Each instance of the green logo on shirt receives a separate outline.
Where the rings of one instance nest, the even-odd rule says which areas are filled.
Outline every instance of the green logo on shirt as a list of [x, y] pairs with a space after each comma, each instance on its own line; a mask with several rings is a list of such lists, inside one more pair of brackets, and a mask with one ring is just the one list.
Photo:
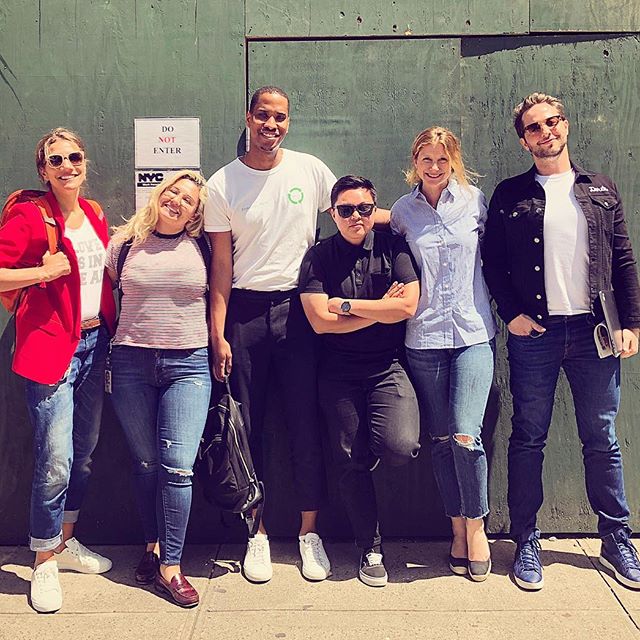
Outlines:
[[301, 188], [297, 187], [292, 187], [289, 191], [287, 195], [289, 202], [295, 205], [302, 203], [304, 199], [304, 194]]

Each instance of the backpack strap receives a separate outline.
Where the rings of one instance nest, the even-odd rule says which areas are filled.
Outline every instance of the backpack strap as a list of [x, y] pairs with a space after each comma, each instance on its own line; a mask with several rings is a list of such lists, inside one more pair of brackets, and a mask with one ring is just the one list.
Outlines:
[[123, 294], [121, 283], [121, 276], [125, 262], [133, 243], [133, 238], [129, 238], [121, 246], [116, 265], [116, 281], [114, 283], [118, 290], [119, 301], [120, 305]]
[[207, 239], [205, 235], [203, 233], [195, 239], [197, 243], [207, 270], [207, 277], [210, 274], [211, 260], [212, 255], [211, 248]]
[[59, 238], [58, 227], [55, 221], [51, 207], [48, 201], [45, 197], [39, 197], [33, 201], [38, 208], [42, 217], [46, 233], [49, 253], [52, 255], [60, 250], [59, 243]]
[[84, 199], [90, 206], [97, 218], [101, 221], [104, 217], [104, 213], [101, 207], [97, 201], [89, 199]]

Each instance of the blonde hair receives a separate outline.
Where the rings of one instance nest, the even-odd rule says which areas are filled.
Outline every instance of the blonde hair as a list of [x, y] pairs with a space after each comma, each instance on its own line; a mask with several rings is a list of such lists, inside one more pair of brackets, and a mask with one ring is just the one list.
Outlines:
[[565, 111], [563, 103], [557, 98], [548, 94], [538, 92], [534, 92], [526, 97], [515, 107], [513, 112], [514, 126], [518, 134], [519, 138], [524, 138], [525, 133], [523, 123], [523, 117], [526, 112], [534, 106], [538, 104], [549, 104], [557, 109], [558, 115], [565, 116]]
[[199, 202], [193, 218], [187, 222], [185, 229], [188, 236], [199, 237], [202, 232], [204, 224], [204, 205], [207, 195], [207, 188], [205, 179], [200, 173], [190, 170], [181, 170], [166, 178], [152, 190], [148, 203], [140, 209], [122, 225], [113, 227], [112, 230], [125, 241], [133, 238], [134, 245], [144, 242], [155, 228], [159, 217], [159, 199], [164, 192], [182, 179], [186, 179], [195, 183], [199, 188]]
[[45, 185], [49, 183], [43, 177], [42, 173], [47, 161], [47, 152], [50, 146], [56, 141], [61, 139], [76, 144], [83, 153], [85, 157], [85, 163], [89, 164], [86, 155], [86, 150], [84, 142], [78, 134], [64, 127], [57, 127], [45, 134], [38, 142], [35, 149], [35, 159], [38, 177]]
[[414, 163], [423, 147], [428, 144], [438, 145], [442, 143], [446, 155], [451, 165], [453, 175], [458, 183], [466, 187], [471, 183], [475, 183], [480, 175], [466, 168], [462, 160], [461, 147], [459, 140], [451, 131], [443, 127], [433, 126], [422, 131], [417, 135], [413, 142], [411, 149], [411, 163], [407, 171], [404, 172], [407, 184], [412, 187], [421, 182], [415, 167]]

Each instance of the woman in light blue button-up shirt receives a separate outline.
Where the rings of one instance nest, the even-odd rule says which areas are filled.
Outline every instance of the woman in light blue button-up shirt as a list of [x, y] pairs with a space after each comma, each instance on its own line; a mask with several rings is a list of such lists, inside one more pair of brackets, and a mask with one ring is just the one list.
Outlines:
[[474, 175], [464, 168], [458, 138], [446, 128], [432, 127], [418, 134], [411, 149], [412, 164], [406, 180], [414, 189], [398, 200], [391, 209], [391, 229], [404, 237], [421, 269], [421, 293], [416, 315], [408, 321], [405, 341], [408, 362], [416, 392], [431, 435], [433, 467], [447, 516], [451, 518], [453, 534], [449, 563], [452, 572], [480, 581], [486, 579], [491, 569], [490, 552], [483, 521], [488, 512], [486, 456], [481, 437], [482, 424], [493, 376], [495, 323], [491, 311], [488, 293], [482, 276], [479, 245], [483, 232], [487, 209], [485, 195], [469, 181]]

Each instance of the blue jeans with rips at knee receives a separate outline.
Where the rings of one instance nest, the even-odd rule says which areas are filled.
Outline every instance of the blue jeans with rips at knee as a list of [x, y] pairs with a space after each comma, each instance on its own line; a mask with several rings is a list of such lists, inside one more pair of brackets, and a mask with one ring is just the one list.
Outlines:
[[481, 436], [482, 425], [493, 377], [495, 341], [494, 340], [464, 347], [448, 349], [406, 349], [409, 367], [421, 410], [424, 414], [432, 441], [432, 458], [434, 473], [447, 517], [483, 518], [488, 513], [487, 480], [487, 460]]
[[34, 471], [32, 485], [30, 516], [30, 548], [34, 551], [52, 551], [62, 542], [62, 523], [76, 523], [90, 476], [91, 458], [98, 440], [104, 394], [104, 370], [109, 338], [105, 327], [82, 331], [78, 345], [65, 375], [57, 384], [49, 385], [27, 380], [25, 387], [27, 407], [34, 432]]
[[179, 565], [181, 558], [191, 506], [193, 466], [206, 420], [211, 392], [211, 382], [207, 348], [169, 350], [119, 345], [113, 347], [111, 356], [112, 368], [112, 397], [114, 409], [121, 423], [132, 453], [136, 492], [146, 543], [160, 541], [160, 561], [165, 565]]

